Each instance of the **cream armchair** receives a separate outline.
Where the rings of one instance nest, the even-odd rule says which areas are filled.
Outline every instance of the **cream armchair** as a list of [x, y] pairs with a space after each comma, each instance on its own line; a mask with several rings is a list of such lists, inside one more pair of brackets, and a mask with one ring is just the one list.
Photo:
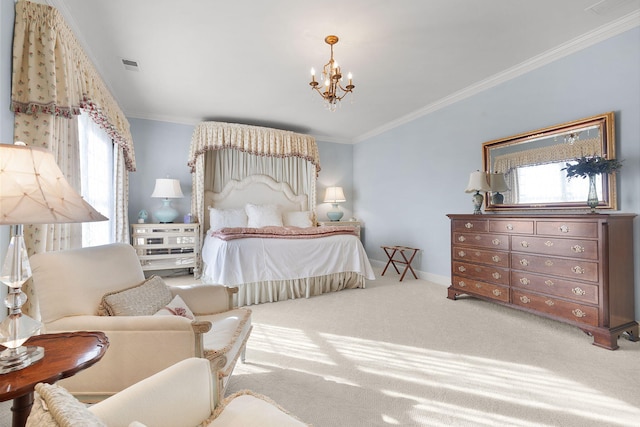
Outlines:
[[31, 413], [27, 421], [27, 427], [65, 425], [124, 427], [193, 427], [197, 426], [218, 427], [299, 427], [308, 426], [265, 397], [246, 391], [240, 392], [225, 399], [219, 404], [215, 404], [215, 397], [219, 394], [214, 384], [209, 380], [211, 373], [209, 364], [202, 359], [192, 358], [182, 361], [136, 384], [89, 408], [79, 403], [62, 388], [55, 385], [41, 384], [36, 385], [37, 393]]
[[209, 359], [220, 398], [223, 394], [238, 357], [244, 359], [245, 345], [251, 331], [251, 310], [232, 307], [232, 294], [235, 289], [222, 286], [199, 284], [169, 288], [172, 295], [179, 295], [195, 315], [195, 321], [179, 316], [98, 316], [99, 306], [104, 295], [136, 286], [146, 280], [133, 246], [125, 244], [112, 244], [102, 246], [38, 254], [31, 257], [33, 295], [28, 296], [39, 313], [28, 313], [44, 323], [44, 333], [83, 330], [96, 330], [105, 332], [110, 342], [110, 347], [101, 361], [91, 368], [61, 382], [64, 387], [82, 400], [88, 402], [99, 401], [186, 358], [199, 357]]

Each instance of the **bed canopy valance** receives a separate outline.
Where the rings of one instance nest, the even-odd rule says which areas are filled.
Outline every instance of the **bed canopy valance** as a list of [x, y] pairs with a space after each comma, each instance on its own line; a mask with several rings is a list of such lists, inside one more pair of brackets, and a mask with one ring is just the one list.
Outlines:
[[206, 191], [220, 191], [231, 180], [242, 180], [249, 176], [258, 174], [272, 177], [275, 181], [287, 183], [296, 194], [305, 194], [308, 198], [308, 210], [315, 213], [316, 197], [316, 179], [320, 170], [319, 153], [315, 139], [311, 136], [272, 128], [221, 122], [201, 122], [195, 129], [192, 136], [188, 165], [192, 172], [192, 212], [201, 224], [205, 224], [205, 217], [208, 213], [204, 195]]

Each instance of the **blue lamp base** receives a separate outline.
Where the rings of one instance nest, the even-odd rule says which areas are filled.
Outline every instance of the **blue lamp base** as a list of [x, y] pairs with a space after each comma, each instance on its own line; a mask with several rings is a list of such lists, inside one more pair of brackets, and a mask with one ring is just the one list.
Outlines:
[[333, 205], [332, 203], [333, 209], [327, 212], [327, 216], [330, 220], [331, 221], [338, 221], [342, 218], [344, 214], [339, 208], [337, 203], [334, 203]]
[[171, 206], [171, 200], [166, 197], [163, 201], [163, 206], [159, 209], [154, 212], [154, 215], [160, 223], [173, 223], [178, 216], [178, 211]]

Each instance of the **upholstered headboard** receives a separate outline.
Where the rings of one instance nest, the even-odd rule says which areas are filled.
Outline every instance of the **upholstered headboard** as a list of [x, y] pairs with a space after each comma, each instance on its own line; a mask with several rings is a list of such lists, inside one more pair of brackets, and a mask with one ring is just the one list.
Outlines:
[[[236, 180], [229, 181], [219, 194], [212, 191], [205, 191], [204, 197], [205, 207], [214, 207], [220, 209], [243, 208], [247, 203], [260, 204], [278, 204], [283, 212], [298, 211], [303, 211], [308, 209], [308, 202], [307, 195], [295, 195], [287, 183], [275, 181], [272, 177], [265, 175], [251, 175], [240, 181]], [[208, 209], [204, 216], [204, 230], [208, 230], [210, 225]]]

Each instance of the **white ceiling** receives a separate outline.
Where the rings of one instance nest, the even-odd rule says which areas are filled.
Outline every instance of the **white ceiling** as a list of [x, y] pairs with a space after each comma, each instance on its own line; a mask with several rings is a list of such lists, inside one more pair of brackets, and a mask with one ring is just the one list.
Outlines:
[[[360, 140], [483, 89], [640, 24], [640, 0], [344, 0], [340, 1], [276, 0], [44, 0], [61, 11], [127, 116], [190, 124], [206, 120], [227, 121], [280, 128], [311, 134], [322, 140], [348, 143]], [[334, 55], [344, 71], [352, 71], [356, 89], [352, 104], [348, 96], [336, 112], [325, 111], [320, 96], [309, 88], [310, 68], [320, 69], [329, 60], [329, 47], [323, 40], [328, 33], [340, 36]], [[139, 71], [127, 71], [121, 63], [122, 58], [138, 61]], [[587, 9], [596, 3], [598, 13]]]

